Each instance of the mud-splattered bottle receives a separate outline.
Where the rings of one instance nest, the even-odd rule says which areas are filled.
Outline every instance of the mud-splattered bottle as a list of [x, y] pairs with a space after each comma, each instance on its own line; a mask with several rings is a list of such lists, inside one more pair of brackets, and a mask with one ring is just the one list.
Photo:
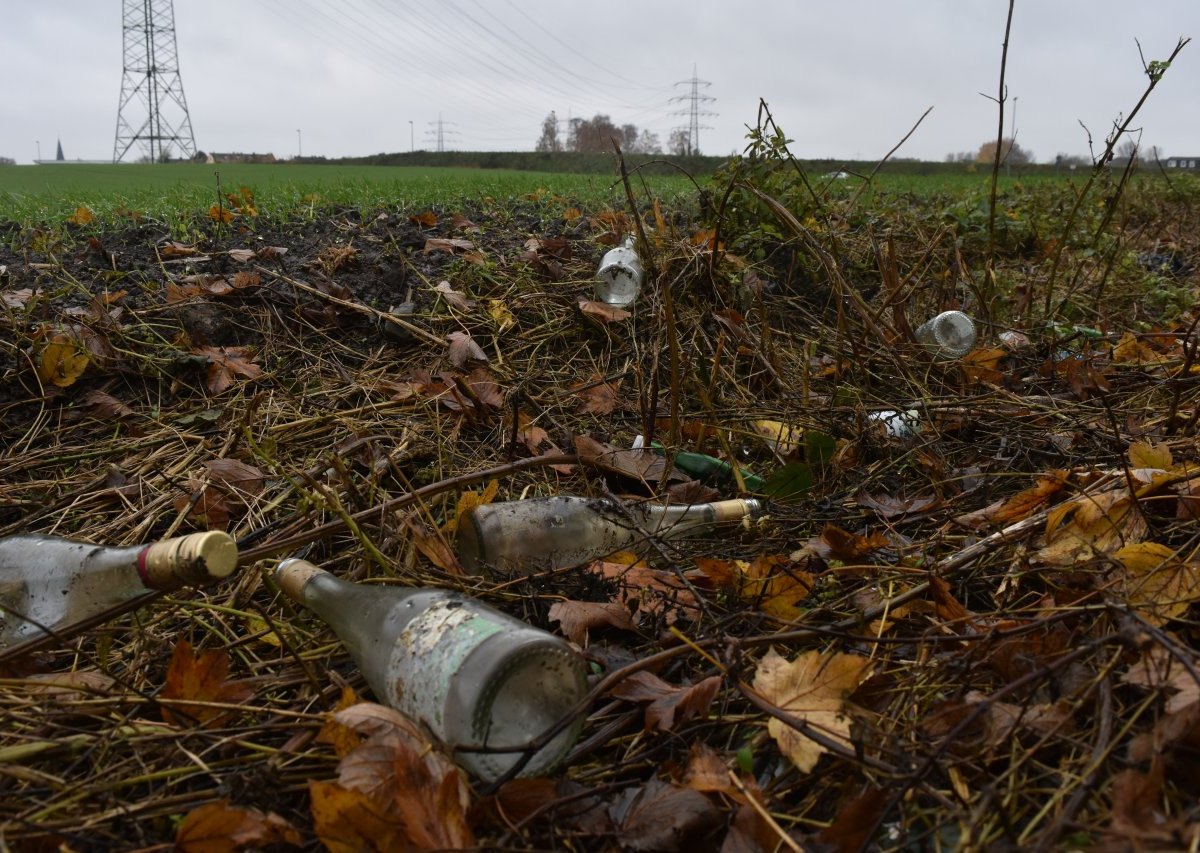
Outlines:
[[128, 547], [108, 547], [41, 535], [16, 535], [0, 539], [0, 650], [80, 624], [105, 611], [155, 590], [171, 590], [190, 585], [205, 585], [227, 577], [237, 566], [237, 545], [225, 532], [212, 531], [176, 537], [151, 544]]
[[[288, 559], [278, 564], [273, 575], [286, 595], [316, 612], [334, 631], [349, 651], [378, 700], [425, 724], [450, 749], [464, 768], [486, 782], [500, 778], [531, 751], [527, 746], [568, 715], [586, 693], [585, 671], [580, 656], [563, 640], [471, 598], [450, 591], [358, 584], [342, 580], [306, 560]], [[578, 715], [525, 763], [518, 775], [542, 776], [559, 764], [578, 738], [583, 716]]]

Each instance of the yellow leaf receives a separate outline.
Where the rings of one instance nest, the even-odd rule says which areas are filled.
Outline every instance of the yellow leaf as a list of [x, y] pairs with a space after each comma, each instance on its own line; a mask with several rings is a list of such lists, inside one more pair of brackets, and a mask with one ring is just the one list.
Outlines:
[[491, 504], [498, 492], [499, 481], [493, 478], [481, 492], [473, 491], [464, 491], [459, 497], [457, 505], [455, 518], [443, 527], [443, 532], [450, 535], [456, 531], [464, 515], [482, 505]]
[[93, 221], [94, 217], [90, 209], [85, 206], [79, 206], [72, 216], [68, 217], [67, 222], [78, 225], [85, 225]]
[[339, 759], [343, 758], [355, 749], [362, 742], [362, 738], [355, 730], [336, 719], [337, 713], [359, 703], [360, 699], [352, 688], [348, 686], [343, 686], [340, 698], [335, 708], [326, 718], [321, 730], [315, 739], [319, 742], [330, 743]]
[[38, 376], [44, 382], [49, 382], [60, 387], [67, 387], [73, 384], [83, 373], [89, 362], [88, 355], [80, 350], [75, 340], [69, 335], [59, 333], [52, 336], [43, 349], [38, 364]]
[[1145, 542], [1125, 546], [1113, 554], [1125, 569], [1124, 592], [1127, 601], [1141, 611], [1143, 616], [1156, 625], [1160, 625], [1183, 614], [1192, 602], [1200, 598], [1200, 572], [1197, 567], [1179, 560], [1174, 550], [1160, 543]]
[[780, 453], [786, 455], [797, 449], [799, 442], [803, 440], [804, 430], [798, 426], [768, 419], [761, 419], [753, 422], [752, 426], [757, 433], [764, 438], [769, 445]]
[[501, 333], [516, 323], [516, 319], [503, 301], [498, 299], [489, 300], [489, 313], [491, 317], [496, 324]]
[[[848, 697], [869, 674], [870, 660], [856, 655], [839, 653], [824, 655], [817, 651], [806, 652], [790, 662], [771, 649], [761, 660], [752, 686], [755, 691], [790, 716], [803, 721], [826, 737], [849, 745], [849, 720], [843, 716]], [[768, 724], [768, 731], [784, 753], [805, 774], [813, 769], [826, 748], [778, 718], [772, 717]]]
[[580, 218], [582, 214], [579, 208], [575, 207], [568, 207], [563, 212], [563, 219], [568, 222], [572, 222]]
[[263, 618], [252, 614], [245, 617], [245, 621], [246, 631], [248, 635], [259, 635], [254, 638], [262, 643], [279, 648], [281, 644], [280, 638], [276, 632], [271, 630], [269, 625]]
[[1168, 470], [1173, 466], [1173, 458], [1169, 447], [1166, 443], [1154, 445], [1144, 442], [1136, 442], [1130, 445], [1128, 452], [1128, 457], [1133, 468], [1144, 468]]

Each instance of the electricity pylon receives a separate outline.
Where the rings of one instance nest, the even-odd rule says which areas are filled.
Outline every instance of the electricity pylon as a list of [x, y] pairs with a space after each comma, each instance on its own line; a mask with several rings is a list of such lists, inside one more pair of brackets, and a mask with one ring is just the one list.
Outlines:
[[686, 130], [688, 137], [688, 148], [686, 152], [689, 155], [699, 154], [699, 129], [711, 129], [710, 126], [700, 124], [700, 116], [714, 116], [718, 114], [699, 108], [702, 102], [716, 101], [715, 97], [700, 93], [700, 86], [710, 86], [711, 82], [698, 79], [694, 65], [692, 79], [676, 82], [676, 86], [690, 84], [690, 94], [672, 97], [670, 101], [690, 101], [689, 109], [672, 113], [672, 115], [686, 115], [690, 118], [687, 128], [681, 127], [676, 130]]
[[155, 163], [174, 155], [193, 157], [197, 151], [179, 70], [172, 0], [123, 0], [123, 73], [114, 146], [113, 161], [119, 163], [136, 143], [148, 162]]

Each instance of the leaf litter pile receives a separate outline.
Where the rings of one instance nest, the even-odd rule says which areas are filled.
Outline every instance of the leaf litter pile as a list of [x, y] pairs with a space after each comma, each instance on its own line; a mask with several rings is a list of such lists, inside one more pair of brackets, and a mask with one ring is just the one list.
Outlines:
[[[245, 189], [183, 236], [148, 221], [99, 227], [82, 208], [69, 222], [35, 229], [8, 224], [0, 254], [1, 535], [27, 530], [122, 546], [206, 528], [238, 536], [245, 568], [220, 586], [165, 595], [0, 665], [0, 828], [12, 850], [179, 849], [807, 850], [1194, 846], [1200, 837], [1194, 755], [1200, 738], [1200, 575], [1196, 272], [1200, 256], [1200, 186], [1178, 181], [1017, 186], [1002, 193], [990, 228], [986, 197], [860, 195], [807, 180], [765, 156], [691, 210], [666, 210], [651, 198], [589, 211], [548, 195], [454, 211], [351, 211], [271, 224]], [[355, 582], [456, 588], [572, 641], [586, 657], [593, 683], [580, 742], [556, 775], [486, 786], [467, 778], [419, 726], [375, 702], [335, 636], [314, 616], [286, 602], [262, 570], [307, 545], [307, 558]], [[482, 503], [557, 493], [683, 503], [754, 494], [770, 501], [767, 516], [711, 536], [658, 542], [577, 568], [522, 576], [466, 576], [455, 557], [454, 530], [464, 510]], [[649, 274], [640, 299], [626, 310], [593, 301], [593, 273], [601, 253], [636, 232]], [[976, 319], [980, 337], [968, 356], [948, 361], [917, 344], [911, 329], [940, 310], [960, 308]], [[730, 465], [700, 478], [674, 462], [677, 452], [703, 453]]]

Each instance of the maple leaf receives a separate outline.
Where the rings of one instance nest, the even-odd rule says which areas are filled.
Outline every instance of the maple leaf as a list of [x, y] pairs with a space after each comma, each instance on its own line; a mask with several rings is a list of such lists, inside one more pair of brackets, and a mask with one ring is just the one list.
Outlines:
[[1068, 472], [1061, 470], [1055, 470], [1042, 477], [1032, 486], [1007, 499], [1002, 500], [976, 511], [958, 516], [954, 522], [975, 529], [983, 527], [990, 523], [1005, 524], [1027, 517], [1053, 497], [1063, 491], [1068, 481]]
[[550, 608], [548, 614], [550, 621], [559, 623], [564, 635], [580, 646], [586, 645], [588, 631], [602, 627], [611, 627], [619, 630], [636, 631], [638, 626], [633, 622], [630, 612], [624, 605], [617, 602], [587, 602], [567, 599], [553, 603]]
[[251, 380], [259, 378], [262, 373], [262, 368], [253, 362], [255, 355], [252, 349], [238, 346], [224, 347], [203, 346], [192, 350], [198, 354], [206, 356], [210, 361], [206, 374], [206, 384], [211, 394], [219, 394], [233, 385], [235, 377], [239, 376]]
[[179, 825], [175, 839], [175, 850], [179, 853], [228, 853], [249, 848], [257, 849], [271, 844], [282, 843], [299, 846], [303, 843], [300, 834], [287, 820], [272, 812], [265, 814], [257, 809], [231, 805], [226, 798], [213, 803], [208, 803], [191, 810]]
[[1169, 470], [1173, 468], [1173, 459], [1170, 447], [1164, 443], [1156, 445], [1152, 445], [1146, 442], [1135, 442], [1128, 448], [1128, 456], [1132, 469], [1146, 469]]
[[1134, 511], [1132, 500], [1127, 489], [1115, 489], [1108, 492], [1080, 496], [1055, 507], [1047, 517], [1045, 538], [1046, 545], [1034, 553], [1037, 559], [1048, 565], [1071, 565], [1098, 555], [1109, 555], [1126, 544], [1134, 544], [1141, 541], [1147, 531], [1147, 525], [1141, 513]]
[[438, 215], [429, 209], [418, 214], [410, 215], [408, 218], [410, 222], [424, 228], [435, 228], [439, 221]]
[[[826, 737], [849, 745], [849, 722], [844, 715], [848, 697], [867, 677], [871, 661], [858, 655], [837, 653], [826, 655], [814, 650], [802, 654], [790, 662], [771, 649], [760, 662], [752, 686], [755, 691], [787, 714], [812, 726]], [[777, 718], [772, 717], [768, 724], [768, 731], [783, 752], [803, 772], [810, 773], [826, 748]]]
[[[626, 449], [618, 448], [585, 435], [579, 435], [574, 440], [576, 452], [581, 460], [603, 471], [623, 476], [647, 484], [657, 482], [667, 476], [666, 462], [662, 456], [647, 449]], [[675, 479], [686, 479], [672, 469], [671, 473]]]
[[38, 359], [37, 375], [44, 382], [49, 382], [59, 387], [68, 387], [76, 382], [89, 364], [89, 356], [80, 349], [78, 340], [65, 333], [55, 333], [43, 347]]
[[787, 620], [795, 620], [803, 615], [804, 609], [799, 605], [810, 595], [815, 583], [815, 577], [809, 572], [799, 569], [791, 559], [785, 556], [760, 554], [752, 561], [699, 557], [694, 560], [698, 571], [717, 586], [732, 589], [742, 601], [755, 604], [763, 611]]
[[677, 723], [682, 724], [693, 718], [706, 713], [721, 685], [721, 676], [713, 676], [687, 687], [675, 686], [646, 671], [640, 671], [632, 674], [620, 682], [608, 694], [618, 698], [635, 702], [648, 702], [645, 713], [645, 730], [670, 731]]
[[369, 851], [401, 851], [409, 849], [408, 839], [400, 819], [375, 803], [370, 797], [360, 791], [347, 789], [338, 784], [309, 780], [310, 808], [314, 821], [314, 832], [331, 853], [365, 853]]
[[726, 762], [713, 748], [702, 742], [694, 742], [689, 750], [689, 755], [681, 780], [686, 787], [705, 792], [732, 793], [736, 790], [730, 780], [729, 769]]
[[339, 761], [339, 786], [367, 797], [371, 804], [379, 808], [379, 815], [402, 829], [402, 836], [419, 849], [456, 849], [474, 846], [474, 839], [466, 819], [470, 792], [463, 771], [434, 747], [418, 726], [398, 711], [371, 703], [361, 703], [334, 714], [337, 721], [367, 736], [366, 740]]
[[206, 650], [197, 656], [188, 641], [181, 639], [176, 643], [167, 672], [165, 684], [158, 697], [163, 700], [183, 700], [175, 711], [164, 703], [161, 712], [165, 722], [181, 727], [196, 723], [205, 728], [215, 728], [227, 721], [236, 711], [201, 703], [228, 704], [239, 704], [253, 695], [253, 688], [245, 682], [228, 680], [229, 655], [224, 648]]

